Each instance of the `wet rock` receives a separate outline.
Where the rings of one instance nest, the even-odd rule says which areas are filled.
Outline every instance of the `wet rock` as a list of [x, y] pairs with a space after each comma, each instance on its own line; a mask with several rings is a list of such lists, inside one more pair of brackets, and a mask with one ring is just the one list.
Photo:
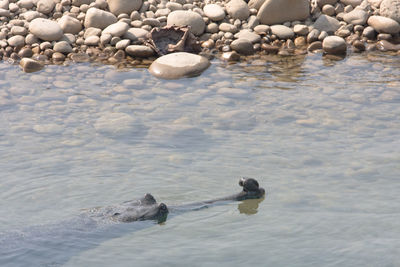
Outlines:
[[10, 37], [7, 41], [10, 46], [15, 47], [21, 47], [25, 45], [25, 37], [20, 35], [18, 35]]
[[261, 50], [262, 49], [269, 54], [277, 54], [279, 51], [279, 47], [275, 45], [272, 45], [263, 43], [261, 46]]
[[84, 24], [86, 28], [92, 27], [96, 28], [103, 29], [112, 24], [117, 22], [117, 19], [115, 15], [109, 12], [92, 7], [93, 8], [89, 8], [89, 9], [86, 13]]
[[325, 15], [320, 15], [313, 25], [314, 29], [316, 29], [320, 31], [324, 31], [328, 33], [328, 34], [332, 34], [337, 30], [340, 28], [340, 22], [336, 19], [332, 17]]
[[196, 35], [200, 35], [204, 32], [205, 28], [205, 23], [203, 19], [198, 13], [192, 11], [188, 11], [178, 10], [171, 12], [168, 16], [167, 21], [167, 25], [170, 26], [190, 26], [191, 28], [191, 32]]
[[54, 61], [63, 61], [65, 59], [65, 55], [59, 52], [54, 52], [51, 57]]
[[53, 49], [55, 52], [59, 52], [65, 54], [71, 53], [72, 52], [72, 48], [68, 42], [64, 41], [60, 41], [60, 42], [55, 43]]
[[151, 48], [147, 46], [143, 45], [128, 45], [125, 50], [127, 54], [133, 57], [149, 57], [154, 55], [154, 50]]
[[395, 44], [388, 42], [390, 41], [384, 40], [380, 40], [382, 41], [377, 42], [376, 47], [377, 45], [378, 50], [383, 51], [399, 51], [400, 49], [400, 44]]
[[310, 5], [308, 0], [266, 0], [261, 6], [257, 14], [257, 17], [260, 21], [260, 23], [270, 25], [283, 23], [288, 21], [303, 20], [309, 17], [310, 13]]
[[132, 11], [136, 11], [139, 10], [142, 5], [142, 0], [107, 0], [108, 6], [110, 10], [113, 14], [117, 16], [123, 13], [127, 14], [131, 14]]
[[159, 58], [152, 63], [149, 69], [150, 73], [155, 76], [159, 78], [168, 79], [177, 79], [185, 77], [191, 77], [199, 75], [206, 69], [209, 67], [210, 63], [208, 59], [204, 57], [197, 55], [184, 52], [179, 52], [166, 55]]
[[322, 47], [322, 42], [320, 41], [314, 41], [316, 42], [312, 42], [308, 47], [307, 50], [311, 52], [318, 50], [320, 50], [324, 47]]
[[380, 9], [379, 9], [381, 17], [382, 16], [384, 16], [392, 19], [400, 23], [400, 1], [396, 0], [383, 0], [380, 5]]
[[365, 51], [366, 48], [364, 42], [363, 42], [359, 40], [355, 40], [352, 45], [354, 49], [355, 52], [360, 52]]
[[18, 56], [21, 58], [25, 58], [25, 57], [29, 58], [33, 56], [33, 52], [32, 49], [28, 48], [23, 48], [18, 52]]
[[369, 25], [375, 29], [378, 33], [385, 33], [394, 34], [399, 32], [400, 30], [400, 24], [396, 21], [390, 18], [385, 17], [381, 16], [370, 16], [368, 20], [368, 25]]
[[343, 18], [347, 23], [355, 25], [364, 25], [366, 22], [368, 18], [368, 14], [366, 11], [357, 8], [352, 11], [348, 13], [344, 14]]
[[115, 37], [119, 37], [125, 34], [129, 28], [129, 26], [127, 23], [123, 22], [117, 22], [115, 23], [110, 25], [105, 28], [102, 33], [105, 34], [110, 34]]
[[226, 52], [222, 54], [221, 59], [232, 62], [237, 61], [241, 60], [240, 59], [240, 55], [237, 52], [233, 51], [229, 51], [231, 52]]
[[235, 51], [240, 54], [246, 55], [250, 55], [254, 53], [254, 50], [252, 42], [247, 39], [235, 39], [230, 45], [231, 49]]
[[75, 18], [72, 17], [67, 15], [62, 16], [58, 22], [58, 23], [65, 34], [66, 33], [70, 33], [75, 34], [79, 33], [82, 29], [82, 25], [80, 21]]
[[366, 27], [363, 31], [362, 36], [366, 37], [366, 38], [371, 40], [375, 38], [376, 34], [376, 33], [373, 27], [370, 26]]
[[203, 10], [206, 16], [212, 20], [213, 21], [220, 21], [224, 19], [225, 17], [225, 12], [223, 8], [219, 5], [215, 4], [208, 4], [204, 6]]
[[22, 58], [20, 62], [20, 66], [24, 72], [31, 73], [31, 72], [35, 72], [40, 70], [45, 66], [39, 62], [33, 59], [27, 58]]
[[242, 0], [231, 0], [225, 5], [227, 12], [233, 19], [246, 20], [250, 15], [249, 7], [248, 7], [247, 3]]
[[296, 38], [295, 37], [294, 44], [297, 47], [305, 46], [306, 44], [306, 40], [304, 36], [300, 36]]
[[35, 18], [37, 19], [32, 20], [29, 25], [29, 31], [37, 37], [43, 40], [48, 41], [55, 41], [60, 40], [63, 36], [63, 31], [57, 22], [47, 19], [39, 18]]
[[345, 54], [347, 49], [347, 46], [345, 41], [343, 38], [336, 36], [328, 36], [323, 40], [322, 47], [325, 53], [330, 54]]
[[280, 39], [289, 39], [294, 37], [294, 33], [292, 29], [286, 26], [282, 25], [273, 25], [272, 24], [271, 29], [272, 34], [274, 34]]

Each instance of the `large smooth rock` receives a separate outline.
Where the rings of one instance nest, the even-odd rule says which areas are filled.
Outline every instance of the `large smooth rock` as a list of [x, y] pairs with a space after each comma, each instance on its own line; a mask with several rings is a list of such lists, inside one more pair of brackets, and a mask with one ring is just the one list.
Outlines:
[[29, 25], [29, 29], [30, 33], [43, 40], [48, 41], [55, 41], [60, 40], [63, 36], [63, 31], [58, 23], [54, 21], [47, 19], [39, 18], [35, 18], [37, 19], [32, 20]]
[[224, 9], [220, 6], [216, 4], [208, 4], [204, 6], [203, 10], [205, 14], [205, 15], [213, 21], [220, 21], [224, 19], [225, 17], [225, 13]]
[[383, 16], [390, 18], [397, 21], [399, 24], [400, 22], [400, 1], [398, 0], [383, 0], [380, 5], [380, 15]]
[[72, 0], [72, 5], [79, 7], [84, 4], [90, 5], [93, 2], [95, 2], [95, 0]]
[[246, 20], [250, 15], [249, 7], [248, 7], [247, 3], [242, 0], [231, 0], [225, 5], [227, 12], [233, 19]]
[[89, 8], [89, 9], [86, 13], [84, 24], [85, 28], [93, 27], [101, 29], [103, 29], [112, 24], [117, 22], [117, 19], [115, 15], [109, 12], [92, 7], [93, 8]]
[[102, 33], [105, 34], [109, 33], [110, 34], [115, 37], [119, 37], [125, 34], [128, 29], [129, 29], [129, 25], [127, 23], [123, 22], [118, 22], [108, 26], [104, 29]]
[[257, 17], [260, 21], [260, 23], [270, 25], [283, 23], [288, 21], [303, 20], [307, 19], [310, 15], [310, 4], [308, 0], [266, 0], [261, 6], [257, 14]]
[[191, 77], [199, 75], [206, 69], [209, 67], [210, 63], [208, 59], [204, 57], [197, 55], [184, 52], [174, 53], [165, 55], [161, 57], [154, 61], [149, 68], [150, 73], [155, 76], [159, 78], [166, 79], [177, 79], [185, 77]]
[[149, 31], [139, 28], [130, 28], [123, 36], [124, 39], [128, 39], [132, 41], [136, 41], [141, 38], [146, 38], [146, 37], [149, 33]]
[[321, 32], [324, 31], [328, 33], [328, 34], [332, 34], [341, 27], [340, 22], [335, 18], [325, 15], [320, 15], [313, 25], [313, 27]]
[[129, 55], [133, 57], [142, 57], [144, 58], [149, 57], [154, 55], [154, 50], [151, 48], [147, 46], [143, 45], [130, 45], [126, 47], [125, 52]]
[[28, 73], [35, 72], [41, 70], [44, 66], [39, 62], [35, 60], [28, 58], [22, 58], [20, 62], [20, 65], [23, 71]]
[[350, 24], [357, 25], [364, 25], [366, 22], [368, 18], [368, 13], [361, 9], [357, 8], [348, 13], [344, 14], [343, 19], [346, 22]]
[[390, 18], [385, 17], [381, 16], [370, 16], [368, 20], [368, 25], [369, 25], [375, 29], [378, 33], [384, 33], [395, 34], [399, 32], [400, 30], [400, 24], [396, 21]]
[[250, 0], [248, 3], [249, 8], [251, 9], [253, 8], [257, 10], [258, 11], [262, 5], [265, 1], [266, 0]]
[[204, 32], [205, 28], [205, 23], [203, 19], [198, 13], [191, 11], [190, 11], [179, 10], [171, 12], [168, 16], [167, 21], [167, 25], [186, 26], [190, 26], [191, 28], [191, 32], [196, 35], [200, 35]]
[[47, 15], [48, 14], [50, 14], [53, 10], [55, 6], [55, 2], [52, 0], [39, 0], [37, 3], [37, 11]]
[[108, 5], [111, 12], [117, 16], [123, 13], [127, 14], [131, 14], [132, 11], [136, 11], [139, 10], [142, 5], [142, 0], [107, 0]]
[[282, 25], [273, 25], [272, 27], [271, 25], [271, 30], [272, 34], [275, 34], [280, 39], [289, 39], [294, 37], [294, 31], [290, 28], [286, 26]]
[[70, 33], [75, 34], [79, 33], [82, 29], [82, 25], [80, 21], [77, 19], [73, 17], [66, 15], [62, 16], [58, 22], [58, 23], [60, 26], [64, 33]]
[[345, 54], [347, 49], [347, 47], [346, 43], [344, 39], [338, 36], [328, 36], [323, 40], [322, 47], [324, 51], [325, 52], [329, 54]]

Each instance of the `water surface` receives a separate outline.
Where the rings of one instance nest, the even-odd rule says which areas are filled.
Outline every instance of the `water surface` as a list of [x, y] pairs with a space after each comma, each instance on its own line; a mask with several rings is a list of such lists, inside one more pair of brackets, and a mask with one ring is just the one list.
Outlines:
[[[272, 57], [230, 65], [215, 60], [209, 69], [199, 77], [174, 81], [162, 81], [151, 76], [146, 69], [117, 70], [111, 66], [93, 66], [86, 64], [63, 66], [48, 66], [40, 72], [29, 74], [22, 73], [17, 66], [0, 63], [0, 232], [4, 233], [69, 220], [85, 208], [110, 205], [141, 196], [150, 191], [158, 200], [171, 205], [216, 197], [238, 192], [237, 179], [242, 176], [256, 177], [269, 194], [262, 202], [248, 201], [219, 206], [173, 217], [161, 225], [151, 223], [140, 229], [128, 225], [111, 238], [94, 238], [90, 247], [70, 254], [62, 261], [37, 255], [24, 255], [23, 262], [53, 266], [161, 266], [396, 266], [400, 261], [400, 187], [398, 180], [400, 169], [400, 60], [398, 56], [371, 53], [350, 56], [340, 61], [333, 61], [317, 55], [282, 58]], [[2, 267], [17, 262], [13, 260], [0, 260]]]

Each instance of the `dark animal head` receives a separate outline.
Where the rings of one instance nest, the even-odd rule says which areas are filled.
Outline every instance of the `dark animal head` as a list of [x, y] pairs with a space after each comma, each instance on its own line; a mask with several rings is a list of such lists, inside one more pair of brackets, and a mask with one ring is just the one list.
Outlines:
[[261, 198], [265, 195], [265, 191], [264, 188], [260, 187], [256, 179], [243, 177], [239, 181], [239, 185], [244, 188], [241, 194], [241, 199], [252, 199]]

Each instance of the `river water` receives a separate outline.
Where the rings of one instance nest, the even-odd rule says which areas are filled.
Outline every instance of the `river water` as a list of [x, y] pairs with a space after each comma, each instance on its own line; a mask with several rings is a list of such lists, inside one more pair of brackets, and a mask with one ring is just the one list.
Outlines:
[[[91, 239], [90, 246], [78, 251], [66, 248], [63, 260], [44, 254], [7, 255], [0, 260], [2, 266], [116, 266], [399, 266], [400, 258], [400, 57], [388, 54], [371, 53], [349, 56], [342, 60], [330, 60], [318, 54], [288, 58], [270, 57], [230, 65], [214, 59], [210, 68], [199, 77], [174, 81], [163, 81], [151, 76], [146, 69], [117, 70], [112, 66], [81, 64], [66, 66], [48, 66], [40, 72], [29, 74], [21, 72], [18, 66], [0, 62], [0, 233], [29, 230], [31, 226], [62, 225], [85, 208], [109, 205], [140, 197], [150, 191], [158, 201], [172, 205], [223, 196], [240, 191], [237, 181], [242, 176], [255, 177], [268, 193], [264, 200], [233, 203], [173, 216], [161, 225], [150, 223], [144, 227], [124, 226], [117, 236]], [[43, 234], [44, 243], [53, 236]]]

